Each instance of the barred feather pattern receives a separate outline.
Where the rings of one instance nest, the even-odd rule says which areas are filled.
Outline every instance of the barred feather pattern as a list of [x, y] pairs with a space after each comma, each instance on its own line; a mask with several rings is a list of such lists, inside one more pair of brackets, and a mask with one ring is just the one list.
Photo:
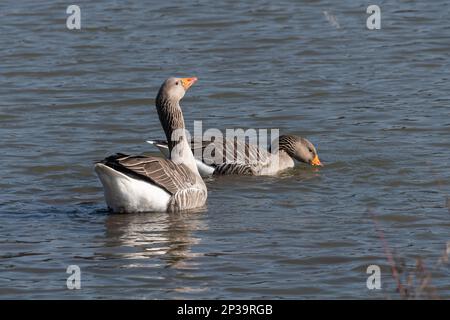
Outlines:
[[[215, 167], [213, 175], [257, 175], [261, 169], [270, 164], [271, 156], [267, 151], [236, 137], [233, 139], [224, 139], [216, 138], [213, 142], [209, 141], [203, 141], [201, 148], [202, 161], [206, 164]], [[193, 148], [194, 155], [196, 155], [195, 144]], [[205, 151], [208, 147], [207, 153]]]
[[177, 103], [169, 99], [165, 96], [163, 94], [159, 93], [156, 99], [157, 110], [160, 121], [165, 133], [168, 142], [169, 150], [171, 151], [179, 141], [172, 141], [172, 133], [176, 130], [185, 128], [182, 111]]
[[[277, 171], [276, 168], [272, 170], [274, 159], [272, 154], [265, 149], [253, 144], [248, 143], [241, 139], [225, 139], [216, 137], [214, 141], [203, 140], [194, 137], [191, 142], [191, 149], [195, 157], [210, 166], [214, 168], [213, 175], [259, 175], [265, 172]], [[162, 140], [152, 140], [158, 144], [167, 146], [167, 142]], [[288, 145], [283, 145], [283, 148], [288, 148]]]
[[215, 169], [213, 173], [215, 175], [245, 175], [252, 176], [257, 174], [256, 168], [251, 166], [247, 164], [233, 163], [223, 163], [225, 164], [218, 165]]
[[134, 178], [146, 181], [156, 185], [167, 191], [171, 196], [168, 211], [177, 211], [190, 209], [202, 206], [205, 204], [207, 196], [206, 186], [200, 176], [194, 173], [183, 164], [176, 164], [169, 160], [161, 158], [149, 156], [132, 156], [120, 153], [109, 157], [100, 162], [118, 171]]
[[279, 142], [278, 149], [281, 151], [285, 151], [289, 156], [294, 157], [295, 157], [295, 151], [297, 146], [296, 146], [299, 141], [303, 139], [303, 138], [291, 135], [283, 135], [279, 137]]
[[270, 158], [270, 154], [265, 150], [260, 148], [256, 145], [251, 144], [237, 138], [229, 139], [216, 138], [214, 141], [202, 141], [200, 145], [201, 151], [193, 139], [191, 148], [195, 156], [200, 151], [202, 156], [202, 161], [207, 164], [216, 166], [227, 163], [240, 163], [252, 166], [267, 162]]

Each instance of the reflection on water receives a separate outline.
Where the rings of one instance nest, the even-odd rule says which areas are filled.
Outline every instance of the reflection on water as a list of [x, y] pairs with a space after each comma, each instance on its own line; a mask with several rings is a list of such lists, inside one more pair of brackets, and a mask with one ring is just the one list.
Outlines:
[[195, 268], [194, 264], [184, 262], [199, 254], [191, 253], [191, 247], [202, 240], [192, 234], [195, 231], [203, 231], [208, 229], [205, 221], [198, 216], [203, 213], [177, 213], [173, 214], [161, 213], [154, 214], [109, 214], [105, 221], [106, 232], [105, 237], [105, 247], [114, 247], [129, 248], [133, 251], [120, 253], [120, 258], [138, 260], [138, 261], [122, 267], [132, 267], [136, 265], [140, 259], [149, 259], [162, 256], [160, 260], [166, 263], [160, 267], [181, 268]]
[[[158, 1], [78, 1], [82, 12], [82, 31], [73, 32], [65, 29], [66, 1], [23, 1], [1, 0], [0, 5], [0, 132], [1, 140], [0, 195], [0, 298], [260, 298], [395, 298], [395, 288], [383, 248], [367, 211], [372, 209], [392, 251], [412, 265], [419, 255], [427, 266], [436, 262], [449, 239], [450, 81], [449, 0], [423, 1], [385, 1], [381, 4], [382, 28], [377, 31], [366, 30], [367, 1], [353, 0], [331, 1], [180, 1], [175, 4]], [[203, 128], [266, 128], [307, 137], [316, 147], [326, 167], [314, 168], [303, 165], [274, 177], [221, 177], [207, 179], [208, 200], [206, 209], [191, 214], [113, 215], [106, 213], [102, 188], [93, 171], [93, 162], [115, 152], [138, 154], [153, 150], [144, 140], [164, 137], [153, 103], [162, 79], [172, 76], [196, 76], [200, 79], [183, 100], [183, 113], [191, 133], [194, 120], [202, 120]], [[65, 290], [66, 268], [73, 263], [82, 267], [82, 290], [75, 292]], [[383, 274], [382, 292], [366, 290], [367, 265], [380, 264]], [[450, 269], [446, 265], [439, 274], [433, 275], [433, 283], [441, 299], [450, 297]]]

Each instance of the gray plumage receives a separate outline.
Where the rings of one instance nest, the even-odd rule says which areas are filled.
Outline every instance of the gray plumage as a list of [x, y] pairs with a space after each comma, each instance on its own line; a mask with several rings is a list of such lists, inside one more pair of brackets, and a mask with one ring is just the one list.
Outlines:
[[[207, 189], [197, 170], [194, 159], [190, 150], [183, 130], [178, 140], [172, 142], [169, 146], [172, 155], [171, 159], [166, 159], [149, 156], [132, 156], [124, 154], [117, 154], [106, 158], [97, 164], [96, 169], [104, 185], [107, 202], [118, 202], [108, 206], [118, 208], [122, 211], [127, 211], [127, 205], [135, 211], [138, 203], [144, 203], [146, 207], [165, 208], [166, 211], [171, 212], [196, 208], [204, 205], [207, 198]], [[184, 121], [179, 102], [183, 97], [187, 89], [195, 82], [197, 78], [169, 78], [164, 82], [159, 91], [155, 102], [160, 121], [168, 139], [172, 138], [173, 133], [179, 129], [184, 130]], [[159, 202], [158, 199], [149, 200], [148, 204], [142, 198], [134, 199], [128, 190], [135, 188], [139, 191], [138, 182], [134, 183], [134, 186], [128, 187], [129, 181], [143, 181], [149, 184], [148, 193], [153, 190], [165, 198], [169, 195], [167, 202], [163, 199], [153, 207], [152, 201]], [[124, 180], [125, 182], [116, 183], [107, 176], [121, 176], [114, 173], [115, 171], [134, 180]], [[100, 166], [105, 166], [113, 170], [111, 173]], [[149, 186], [154, 186], [164, 191], [158, 191]], [[149, 199], [153, 195], [149, 194]]]
[[[316, 165], [322, 165], [318, 159], [317, 152], [313, 144], [304, 138], [293, 135], [281, 135], [278, 140], [271, 144], [279, 147], [273, 150], [269, 149], [261, 148], [257, 145], [251, 144], [241, 139], [236, 138], [232, 139], [225, 139], [217, 138], [213, 141], [202, 141], [197, 138], [192, 139], [190, 147], [193, 154], [196, 159], [213, 168], [213, 175], [269, 175], [274, 174], [282, 170], [293, 166], [295, 160]], [[168, 148], [167, 142], [160, 140], [154, 140], [150, 141], [161, 149]]]
[[190, 209], [197, 207], [199, 202], [206, 200], [207, 194], [203, 181], [199, 175], [193, 172], [183, 164], [176, 164], [169, 160], [157, 157], [147, 156], [132, 156], [121, 153], [108, 157], [99, 162], [122, 173], [131, 176], [136, 179], [140, 179], [156, 185], [167, 191], [171, 195], [171, 199], [168, 211], [172, 212], [181, 210]]

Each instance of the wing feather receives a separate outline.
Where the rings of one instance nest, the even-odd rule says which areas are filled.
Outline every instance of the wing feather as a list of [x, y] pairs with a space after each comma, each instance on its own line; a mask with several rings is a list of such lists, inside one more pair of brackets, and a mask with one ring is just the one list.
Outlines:
[[157, 157], [147, 156], [131, 156], [123, 154], [116, 154], [118, 155], [110, 156], [101, 162], [125, 174], [148, 181], [157, 185], [164, 189], [168, 192], [173, 195], [182, 190], [188, 189], [196, 186], [197, 178], [193, 172], [183, 164], [176, 164], [169, 160]]
[[[214, 174], [228, 174], [253, 175], [266, 166], [270, 165], [271, 158], [269, 151], [254, 144], [251, 144], [242, 139], [235, 138], [231, 139], [215, 138], [214, 141], [203, 140], [194, 137], [191, 142], [191, 149], [195, 157], [206, 164], [215, 168]], [[160, 140], [156, 142], [162, 145], [167, 145], [167, 142]]]

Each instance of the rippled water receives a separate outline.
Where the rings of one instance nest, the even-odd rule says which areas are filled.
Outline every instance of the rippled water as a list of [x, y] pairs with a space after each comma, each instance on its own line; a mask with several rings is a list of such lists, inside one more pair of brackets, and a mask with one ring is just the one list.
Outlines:
[[[382, 30], [366, 30], [366, 1], [264, 1], [228, 2], [192, 1], [147, 3], [136, 1], [75, 1], [82, 9], [82, 31], [68, 31], [65, 25], [67, 1], [4, 1], [0, 2], [0, 117], [1, 155], [0, 177], [0, 298], [399, 298], [383, 246], [382, 235], [397, 258], [412, 270], [419, 256], [430, 271], [442, 254], [449, 239], [450, 133], [449, 102], [450, 6], [448, 1], [381, 1]], [[117, 151], [128, 153], [152, 152], [145, 139], [164, 137], [152, 102], [162, 81], [169, 76], [196, 76], [200, 79], [182, 102], [188, 127], [202, 119], [204, 128], [279, 128], [281, 132], [305, 136], [315, 143], [326, 166], [318, 170], [302, 165], [277, 177], [207, 179], [209, 197], [206, 209], [188, 214], [148, 214], [116, 215], [106, 212], [101, 186], [93, 171], [93, 162]], [[450, 298], [450, 271], [447, 263], [433, 270], [431, 286], [441, 298]], [[66, 290], [66, 266], [76, 264], [82, 269], [82, 290]], [[366, 289], [366, 268], [373, 263], [382, 269], [382, 291]]]

